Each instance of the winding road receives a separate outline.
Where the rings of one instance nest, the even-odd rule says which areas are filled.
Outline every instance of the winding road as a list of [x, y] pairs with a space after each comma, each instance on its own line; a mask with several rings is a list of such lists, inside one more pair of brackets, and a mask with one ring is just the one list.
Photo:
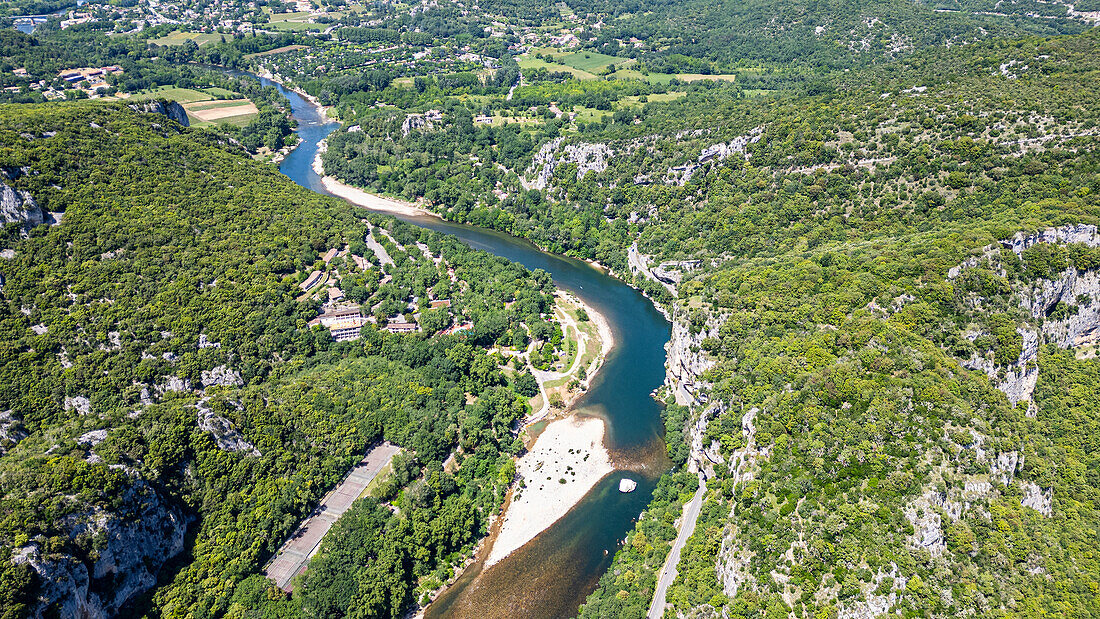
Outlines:
[[678, 574], [677, 568], [682, 550], [687, 540], [693, 534], [701, 509], [702, 499], [706, 492], [706, 477], [701, 474], [699, 480], [699, 487], [691, 500], [686, 506], [680, 529], [659, 575], [658, 582], [651, 605], [647, 614], [647, 619], [660, 619], [664, 614], [667, 590]]

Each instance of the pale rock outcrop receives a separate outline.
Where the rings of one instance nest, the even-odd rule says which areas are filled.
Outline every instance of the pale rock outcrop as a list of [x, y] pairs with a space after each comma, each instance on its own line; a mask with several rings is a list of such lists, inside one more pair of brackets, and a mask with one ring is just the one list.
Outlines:
[[[736, 536], [736, 530], [728, 530], [724, 536], [715, 567], [718, 580], [722, 584], [724, 593], [732, 599], [743, 584], [754, 585], [755, 583], [749, 571], [749, 566], [753, 553], [744, 542]], [[734, 489], [755, 479], [757, 459], [769, 457], [770, 446], [758, 448], [755, 442], [755, 419], [760, 410], [753, 407], [742, 416], [741, 423], [745, 446], [730, 454], [728, 465], [731, 473]], [[737, 504], [732, 502], [729, 520], [733, 520]]]
[[248, 455], [257, 456], [262, 454], [239, 432], [231, 421], [217, 414], [209, 407], [207, 398], [203, 398], [196, 404], [199, 428], [212, 435], [219, 449], [232, 452], [242, 452]]
[[78, 444], [93, 447], [107, 438], [108, 433], [108, 429], [100, 429], [87, 432], [76, 439]]
[[221, 365], [209, 370], [203, 370], [201, 376], [201, 383], [204, 388], [215, 386], [226, 386], [230, 387], [243, 385], [243, 381], [238, 372], [225, 365]]
[[632, 275], [640, 275], [661, 285], [675, 297], [677, 293], [673, 282], [663, 280], [655, 274], [649, 265], [649, 259], [645, 255], [640, 253], [636, 241], [628, 249], [628, 266]]
[[736, 137], [728, 143], [724, 142], [712, 145], [703, 149], [695, 161], [669, 168], [666, 174], [665, 182], [669, 184], [685, 185], [693, 176], [695, 172], [705, 164], [711, 162], [719, 162], [731, 156], [739, 155], [747, 159], [751, 156], [747, 151], [748, 146], [757, 142], [761, 139], [764, 127], [759, 125], [747, 134]]
[[546, 189], [556, 168], [569, 163], [577, 163], [577, 178], [583, 178], [590, 170], [599, 173], [606, 170], [608, 162], [615, 154], [607, 145], [600, 143], [584, 143], [570, 144], [561, 149], [563, 138], [556, 138], [543, 145], [535, 155], [528, 173], [535, 176], [533, 181], [524, 180], [525, 189]]
[[172, 101], [147, 101], [149, 102], [131, 104], [129, 107], [135, 111], [147, 113], [155, 113], [163, 115], [172, 120], [185, 127], [189, 127], [189, 122], [186, 111], [178, 102]]
[[910, 544], [916, 548], [926, 550], [934, 557], [941, 555], [946, 549], [946, 542], [943, 534], [941, 517], [933, 508], [931, 503], [926, 495], [918, 498], [904, 510], [905, 515], [914, 528], [914, 532], [909, 539]]
[[1052, 516], [1052, 488], [1042, 489], [1035, 483], [1025, 481], [1020, 483], [1023, 494], [1020, 505], [1033, 509], [1048, 518]]
[[82, 396], [75, 396], [73, 397], [65, 397], [63, 402], [65, 410], [74, 410], [80, 415], [85, 416], [91, 413], [91, 404], [89, 398]]
[[214, 342], [209, 339], [205, 334], [200, 334], [198, 340], [197, 346], [201, 349], [208, 348], [220, 348], [222, 343], [218, 342]]
[[[885, 616], [896, 603], [899, 591], [904, 591], [908, 579], [900, 574], [898, 567], [895, 563], [890, 563], [891, 571], [885, 572], [881, 569], [876, 573], [871, 582], [863, 584], [860, 597], [856, 601], [845, 604], [838, 609], [837, 619], [872, 619], [878, 617]], [[887, 594], [875, 594], [881, 584], [887, 578], [893, 579], [893, 585]]]
[[17, 564], [29, 564], [39, 578], [38, 603], [31, 610], [31, 616], [40, 617], [55, 613], [59, 616], [94, 618], [116, 616], [125, 603], [154, 586], [157, 573], [165, 562], [183, 550], [185, 535], [190, 519], [177, 508], [168, 504], [144, 481], [135, 480], [120, 498], [123, 508], [110, 514], [99, 509], [68, 517], [64, 524], [69, 538], [94, 537], [97, 541], [97, 554], [84, 561], [68, 554], [48, 553], [36, 542], [16, 549], [11, 560]]
[[998, 453], [996, 458], [990, 462], [990, 477], [999, 481], [1005, 486], [1009, 485], [1012, 481], [1018, 468], [1023, 466], [1023, 457], [1016, 451], [1003, 452]]
[[[1028, 415], [1034, 417], [1035, 407], [1031, 400], [1038, 378], [1037, 362], [1040, 344], [1044, 341], [1067, 348], [1100, 342], [1100, 272], [1092, 271], [1081, 273], [1070, 266], [1057, 279], [1044, 279], [1018, 292], [1021, 306], [1033, 321], [1016, 329], [1023, 339], [1021, 354], [1015, 362], [1005, 367], [995, 365], [993, 361], [976, 355], [963, 363], [964, 367], [985, 372], [1012, 403], [1029, 402]], [[980, 254], [949, 270], [948, 279], [953, 280], [969, 268], [974, 268], [985, 260], [995, 261], [1002, 248], [1020, 255], [1027, 249], [1039, 243], [1080, 243], [1093, 247], [1100, 246], [1100, 235], [1096, 226], [1080, 224], [1047, 229], [1033, 234], [1019, 233], [994, 245], [986, 246]], [[1051, 315], [1059, 303], [1077, 308], [1075, 314], [1064, 319], [1052, 319]], [[969, 336], [972, 340], [981, 334], [974, 333]]]
[[177, 376], [167, 376], [165, 385], [159, 385], [155, 388], [159, 395], [169, 392], [177, 392], [190, 390], [190, 381]]
[[[434, 123], [442, 121], [443, 116], [440, 110], [428, 110], [426, 113], [420, 113], [408, 114], [404, 120], [401, 128], [403, 137], [407, 137], [411, 131], [420, 129], [427, 130], [433, 129]], [[349, 128], [349, 133], [353, 131]]]
[[0, 413], [0, 454], [5, 453], [29, 435], [22, 424], [21, 420], [15, 417], [12, 410], [7, 410]]
[[710, 325], [696, 334], [692, 334], [682, 319], [672, 320], [672, 335], [666, 346], [667, 355], [666, 370], [666, 383], [672, 390], [677, 402], [682, 405], [699, 405], [706, 402], [709, 383], [700, 380], [700, 376], [716, 364], [701, 349], [701, 342], [711, 334], [712, 329], [716, 331], [718, 327]]
[[44, 223], [51, 223], [53, 220], [49, 213], [43, 210], [36, 202], [31, 194], [25, 191], [15, 189], [5, 183], [0, 182], [0, 224], [21, 223], [25, 232]]
[[696, 270], [703, 264], [703, 260], [684, 260], [680, 261], [671, 261], [663, 262], [653, 268], [652, 272], [655, 277], [663, 283], [674, 284], [679, 284], [682, 279], [684, 273]]

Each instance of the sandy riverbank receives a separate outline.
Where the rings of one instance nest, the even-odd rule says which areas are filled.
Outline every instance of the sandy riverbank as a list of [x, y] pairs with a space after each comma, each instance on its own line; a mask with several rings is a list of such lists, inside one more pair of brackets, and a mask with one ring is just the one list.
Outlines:
[[582, 306], [592, 322], [596, 325], [599, 336], [602, 344], [600, 352], [596, 359], [592, 362], [592, 366], [586, 369], [588, 377], [588, 384], [591, 383], [592, 378], [602, 365], [615, 343], [614, 336], [606, 317], [597, 311], [588, 304], [577, 298], [578, 303]]
[[602, 479], [614, 470], [609, 454], [603, 444], [605, 430], [603, 419], [571, 417], [552, 422], [546, 427], [530, 450], [517, 463], [517, 473], [522, 481], [515, 491], [500, 530], [485, 564], [487, 568], [529, 542], [563, 516]]
[[312, 165], [314, 171], [321, 179], [322, 184], [327, 191], [356, 205], [375, 211], [399, 215], [416, 216], [429, 216], [441, 218], [438, 214], [419, 207], [414, 204], [374, 194], [352, 186], [345, 184], [334, 177], [325, 175], [321, 158], [325, 150], [326, 144], [323, 140], [320, 144]]

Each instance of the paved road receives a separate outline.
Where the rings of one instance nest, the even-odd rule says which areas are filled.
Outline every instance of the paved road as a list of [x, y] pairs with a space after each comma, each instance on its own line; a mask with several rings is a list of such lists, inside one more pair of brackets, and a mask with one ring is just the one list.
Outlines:
[[693, 532], [701, 509], [702, 499], [706, 491], [706, 478], [701, 475], [699, 487], [691, 500], [686, 506], [680, 529], [660, 573], [653, 599], [647, 615], [647, 619], [660, 619], [664, 614], [667, 589], [675, 579], [678, 573], [677, 569], [682, 548]]
[[311, 558], [317, 551], [324, 536], [339, 517], [347, 510], [379, 472], [401, 449], [385, 441], [372, 449], [344, 480], [325, 496], [317, 510], [301, 523], [265, 568], [265, 575], [286, 591], [290, 591], [292, 578], [305, 570]]

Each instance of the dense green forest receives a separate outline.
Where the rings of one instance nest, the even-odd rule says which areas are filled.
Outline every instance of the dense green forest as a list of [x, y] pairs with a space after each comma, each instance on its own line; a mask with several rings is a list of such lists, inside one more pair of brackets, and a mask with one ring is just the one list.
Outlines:
[[[833, 616], [871, 603], [917, 615], [1095, 616], [1100, 569], [1091, 557], [1100, 526], [1094, 475], [1087, 471], [1097, 452], [1086, 436], [1096, 407], [1085, 405], [1096, 363], [1050, 345], [1025, 367], [1039, 367], [1033, 415], [1026, 400], [1014, 407], [992, 384], [1006, 379], [1023, 351], [1026, 325], [1069, 319], [1095, 302], [1088, 294], [1049, 306], [1037, 321], [1019, 305], [1052, 280], [1094, 273], [1095, 248], [1039, 244], [1018, 255], [996, 249], [1016, 232], [1098, 222], [1094, 32], [1079, 37], [991, 44], [915, 57], [881, 74], [871, 94], [858, 74], [825, 97], [771, 102], [775, 116], [755, 117], [741, 101], [699, 119], [740, 118], [738, 134], [763, 124], [762, 137], [744, 157], [698, 172], [683, 186], [691, 199], [659, 204], [639, 236], [639, 247], [660, 257], [708, 256], [714, 267], [684, 275], [675, 307], [715, 364], [705, 376], [713, 402], [703, 440], [723, 456], [667, 599], [674, 610], [742, 616]], [[650, 582], [652, 567], [627, 546], [616, 559], [619, 579], [606, 578], [586, 607], [606, 616], [636, 616], [637, 602], [620, 575], [630, 568], [639, 582]], [[953, 278], [948, 271], [991, 246], [994, 256]], [[999, 66], [1026, 57], [1031, 71], [1009, 80]], [[996, 380], [959, 367], [993, 367]], [[742, 417], [753, 412], [754, 434], [742, 433]], [[751, 463], [731, 471], [730, 462]]]
[[[276, 29], [252, 34], [195, 26], [205, 38], [157, 45], [188, 30], [186, 22], [123, 33], [107, 20], [26, 35], [0, 30], [0, 170], [7, 204], [27, 193], [47, 224], [13, 222], [3, 230], [0, 264], [0, 596], [7, 616], [71, 611], [75, 603], [56, 582], [84, 582], [106, 613], [180, 617], [401, 616], [447, 580], [484, 534], [508, 487], [511, 457], [523, 449], [511, 431], [538, 385], [489, 349], [520, 348], [550, 331], [551, 278], [470, 249], [455, 240], [361, 212], [298, 188], [246, 154], [286, 145], [293, 125], [278, 93], [202, 65], [271, 72], [330, 106], [343, 125], [327, 139], [324, 171], [351, 185], [423, 203], [445, 218], [522, 236], [551, 251], [600, 262], [647, 293], [676, 323], [675, 342], [696, 368], [692, 392], [662, 390], [667, 453], [672, 464], [579, 616], [636, 618], [645, 614], [701, 465], [708, 491], [665, 601], [667, 617], [1100, 616], [1096, 341], [1100, 223], [1100, 36], [1083, 13], [1100, 5], [1011, 0], [761, 2], [490, 0], [473, 9], [444, 1], [416, 8], [328, 2], [312, 36]], [[195, 131], [117, 103], [44, 103], [39, 79], [60, 90], [62, 68], [120, 64], [110, 93], [144, 93], [163, 87], [232, 91], [256, 101], [262, 112], [251, 125]], [[404, 448], [380, 493], [354, 503], [289, 597], [261, 576], [264, 561], [368, 447], [382, 439]], [[311, 320], [325, 292], [298, 287], [318, 271], [381, 325], [391, 319], [418, 322], [418, 333], [401, 336], [367, 325], [358, 341], [337, 343]], [[378, 261], [364, 245], [369, 232], [395, 262]], [[465, 321], [474, 325], [464, 336], [433, 335]], [[449, 299], [450, 309], [419, 311], [428, 299]], [[117, 539], [146, 539], [124, 554]], [[117, 561], [145, 568], [112, 572]], [[344, 247], [352, 256], [321, 258]]]
[[[512, 343], [524, 325], [537, 325], [551, 304], [550, 278], [469, 248], [453, 239], [354, 211], [344, 204], [306, 191], [212, 136], [118, 104], [74, 103], [0, 107], [0, 146], [7, 184], [31, 194], [43, 210], [60, 213], [61, 226], [7, 226], [3, 264], [2, 359], [5, 453], [0, 459], [3, 513], [0, 535], [4, 556], [29, 555], [39, 564], [96, 566], [98, 558], [121, 553], [109, 540], [128, 525], [113, 514], [173, 517], [186, 541], [184, 551], [160, 573], [162, 585], [137, 609], [168, 616], [213, 616], [271, 604], [270, 612], [344, 615], [350, 607], [370, 608], [372, 616], [401, 616], [422, 577], [449, 566], [481, 534], [503, 495], [498, 470], [518, 447], [510, 427], [528, 408], [484, 346]], [[317, 571], [339, 570], [340, 578], [309, 577], [292, 601], [256, 572], [298, 521], [373, 442], [386, 438], [412, 453], [390, 494], [398, 513], [366, 500], [340, 528], [363, 539], [350, 557], [323, 548]], [[428, 287], [453, 297], [453, 319], [475, 323], [470, 337], [387, 334], [367, 325], [361, 340], [336, 344], [325, 331], [306, 327], [319, 302], [296, 300], [305, 271], [340, 268], [366, 304], [409, 298]], [[15, 617], [72, 602], [42, 588], [26, 561], [6, 561], [3, 570], [5, 612]], [[407, 251], [389, 242], [394, 265], [325, 264], [318, 256], [330, 247], [360, 246], [369, 225], [384, 227]], [[199, 423], [205, 411], [218, 415], [251, 449], [228, 450]], [[417, 241], [429, 247], [470, 284], [439, 283], [441, 268], [421, 255]], [[116, 584], [97, 576], [89, 588], [112, 614]], [[457, 471], [443, 474], [440, 463], [460, 446]], [[154, 575], [164, 556], [142, 555]], [[379, 522], [388, 533], [375, 538]]]
[[[444, 120], [403, 136], [401, 111], [350, 104], [343, 111], [360, 129], [334, 134], [325, 167], [353, 183], [409, 197], [425, 196], [448, 218], [503, 229], [552, 249], [602, 261], [624, 274], [630, 242], [657, 260], [702, 258], [711, 266], [684, 274], [675, 299], [654, 282], [635, 279], [685, 321], [714, 367], [704, 377], [714, 406], [703, 438], [725, 460], [751, 461], [752, 480], [716, 464], [699, 523], [682, 556], [678, 578], [667, 596], [674, 612], [827, 616], [880, 598], [902, 612], [1094, 615], [1097, 565], [1080, 560], [1099, 527], [1088, 479], [1069, 464], [1093, 455], [1070, 450], [978, 372], [960, 369], [960, 363], [989, 363], [1001, 380], [1023, 349], [1017, 328], [1030, 322], [1015, 299], [1039, 275], [1094, 268], [1088, 259], [1050, 263], [1031, 250], [991, 280], [977, 271], [949, 281], [947, 270], [1017, 232], [1097, 222], [1096, 33], [1068, 37], [997, 40], [928, 51], [879, 67], [830, 74], [811, 88], [754, 96], [736, 85], [693, 85], [668, 101], [650, 84], [628, 82], [538, 82], [516, 89], [517, 111], [598, 89], [615, 94], [598, 122], [569, 122], [537, 112], [509, 125], [475, 126], [476, 106], [434, 103]], [[591, 616], [635, 616], [645, 607], [672, 534], [657, 525], [666, 513], [675, 517], [690, 485], [672, 475], [662, 482], [651, 518], [642, 519], [583, 612]], [[1082, 415], [1068, 403], [1043, 402], [1050, 375], [1043, 369], [1034, 401], [1058, 427]], [[1036, 511], [1034, 497], [1050, 492], [1053, 516]], [[752, 410], [756, 418], [753, 436], [742, 434], [742, 416]], [[1061, 319], [1078, 311], [1071, 303], [1049, 315]], [[525, 94], [541, 88], [553, 94], [540, 101]], [[1033, 361], [1049, 370], [1057, 355]], [[446, 94], [427, 81], [423, 93]]]

